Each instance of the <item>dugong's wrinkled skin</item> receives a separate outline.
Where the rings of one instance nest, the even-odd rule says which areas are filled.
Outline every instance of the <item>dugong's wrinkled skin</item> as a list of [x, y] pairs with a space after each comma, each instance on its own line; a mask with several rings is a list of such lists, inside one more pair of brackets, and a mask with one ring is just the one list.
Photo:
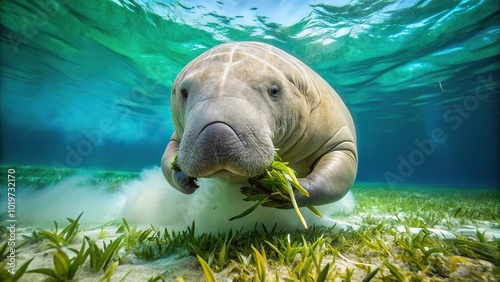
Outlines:
[[[171, 112], [175, 130], [162, 158], [162, 171], [169, 184], [183, 193], [193, 193], [198, 187], [195, 178], [229, 175], [237, 182], [263, 173], [273, 160], [276, 147], [283, 161], [287, 161], [298, 174], [300, 184], [311, 194], [308, 198], [297, 192], [296, 197], [299, 206], [327, 204], [341, 199], [350, 189], [355, 179], [358, 159], [354, 123], [348, 110], [338, 94], [317, 74], [303, 63], [285, 52], [270, 45], [254, 42], [234, 42], [216, 46], [193, 60], [179, 73], [173, 85], [171, 100]], [[173, 171], [170, 164], [178, 153], [179, 171]]]

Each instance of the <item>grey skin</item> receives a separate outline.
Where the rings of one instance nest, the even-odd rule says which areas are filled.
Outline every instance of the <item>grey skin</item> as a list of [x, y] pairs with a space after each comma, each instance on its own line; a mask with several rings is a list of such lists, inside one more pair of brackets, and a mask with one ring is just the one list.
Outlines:
[[[198, 189], [196, 178], [224, 177], [231, 176], [231, 181], [243, 181], [263, 173], [273, 160], [276, 148], [283, 161], [289, 162], [289, 166], [298, 172], [299, 182], [309, 193], [309, 197], [296, 193], [298, 206], [321, 205], [340, 200], [351, 188], [357, 173], [357, 154], [355, 128], [351, 115], [341, 99], [328, 83], [306, 65], [286, 52], [267, 44], [252, 42], [234, 42], [216, 46], [193, 60], [179, 73], [174, 83], [171, 98], [171, 112], [175, 130], [162, 158], [162, 171], [169, 184], [181, 192], [189, 194]], [[181, 172], [172, 170], [170, 165], [176, 155]]]

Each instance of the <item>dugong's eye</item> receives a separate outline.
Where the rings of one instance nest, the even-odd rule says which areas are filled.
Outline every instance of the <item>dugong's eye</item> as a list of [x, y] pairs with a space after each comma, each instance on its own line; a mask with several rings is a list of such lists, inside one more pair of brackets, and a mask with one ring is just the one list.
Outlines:
[[182, 97], [185, 101], [188, 97], [188, 91], [186, 89], [182, 89], [181, 92]]
[[269, 94], [273, 99], [277, 99], [280, 95], [280, 91], [278, 86], [276, 85], [272, 85], [269, 89]]

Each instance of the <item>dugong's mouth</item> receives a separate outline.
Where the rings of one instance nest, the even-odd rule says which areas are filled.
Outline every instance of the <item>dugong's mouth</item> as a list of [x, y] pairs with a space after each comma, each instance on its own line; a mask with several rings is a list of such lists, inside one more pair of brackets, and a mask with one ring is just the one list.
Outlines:
[[269, 137], [256, 135], [254, 132], [239, 131], [227, 123], [218, 121], [206, 124], [198, 133], [194, 132], [186, 132], [181, 141], [178, 156], [178, 166], [188, 175], [194, 177], [209, 177], [216, 176], [226, 172], [239, 176], [250, 177], [263, 173], [274, 157], [274, 148]]

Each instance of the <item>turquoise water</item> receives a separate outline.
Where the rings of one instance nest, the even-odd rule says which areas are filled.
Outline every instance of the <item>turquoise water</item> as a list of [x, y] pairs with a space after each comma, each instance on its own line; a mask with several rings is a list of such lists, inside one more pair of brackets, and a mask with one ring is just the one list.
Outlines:
[[3, 1], [1, 6], [1, 164], [41, 165], [59, 167], [138, 171], [145, 167], [157, 166], [173, 129], [169, 109], [169, 97], [173, 80], [184, 65], [207, 49], [222, 42], [250, 40], [265, 42], [285, 50], [308, 64], [335, 88], [351, 111], [357, 127], [360, 160], [357, 182], [437, 184], [500, 187], [499, 93], [500, 9], [498, 1], [248, 1], [162, 1], [48, 0], [44, 1]]

